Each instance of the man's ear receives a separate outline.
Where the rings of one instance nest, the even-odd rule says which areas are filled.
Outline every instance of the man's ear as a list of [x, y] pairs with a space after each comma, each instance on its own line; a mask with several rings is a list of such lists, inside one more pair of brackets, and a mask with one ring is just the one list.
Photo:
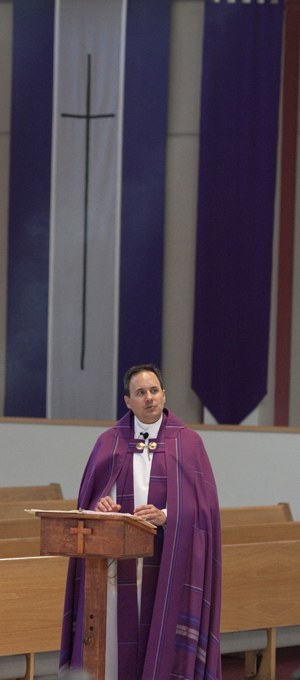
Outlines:
[[130, 409], [130, 404], [129, 406], [130, 399], [131, 398], [126, 395], [124, 395], [124, 401], [127, 408]]
[[166, 394], [164, 389], [163, 391], [164, 399], [164, 404], [166, 400]]

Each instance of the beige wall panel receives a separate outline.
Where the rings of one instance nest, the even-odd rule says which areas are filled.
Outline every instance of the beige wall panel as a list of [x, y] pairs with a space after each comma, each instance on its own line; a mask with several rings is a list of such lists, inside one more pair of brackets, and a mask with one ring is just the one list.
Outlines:
[[190, 387], [191, 381], [194, 287], [195, 248], [198, 170], [198, 135], [199, 125], [201, 64], [203, 17], [203, 4], [201, 0], [174, 0], [172, 7], [170, 67], [169, 117], [168, 131], [166, 193], [165, 254], [163, 351], [162, 366], [167, 392], [167, 405], [187, 422], [199, 422], [201, 405], [197, 397]]
[[0, 72], [1, 76], [0, 81], [0, 131], [7, 131], [10, 123], [10, 99], [11, 67], [12, 28], [12, 2], [0, 3]]
[[165, 243], [164, 329], [163, 338], [163, 359], [162, 363], [167, 392], [167, 405], [187, 422], [199, 422], [201, 410], [199, 400], [190, 387], [191, 381], [193, 325], [195, 246], [195, 237], [198, 167], [198, 137], [177, 136], [169, 138], [167, 153], [168, 180], [167, 193]]
[[174, 0], [172, 6], [171, 41], [170, 68], [169, 120], [169, 134], [184, 133], [198, 133], [199, 127], [199, 91], [201, 79], [202, 40], [204, 11], [204, 0]]

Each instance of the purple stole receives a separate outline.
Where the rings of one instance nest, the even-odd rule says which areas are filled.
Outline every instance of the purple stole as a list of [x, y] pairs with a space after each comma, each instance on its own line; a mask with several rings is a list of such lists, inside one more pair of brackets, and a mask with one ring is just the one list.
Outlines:
[[[155, 548], [153, 557], [144, 559], [143, 570], [140, 622], [138, 622], [136, 572], [136, 560], [119, 560], [118, 565], [118, 680], [139, 680], [142, 676], [143, 668], [151, 622], [158, 577], [163, 541], [164, 530], [159, 528], [155, 540]], [[148, 495], [148, 502], [161, 509], [166, 507], [167, 489], [166, 464], [164, 443], [157, 441], [157, 449], [153, 452]], [[130, 441], [124, 465], [117, 479], [117, 502], [121, 504], [123, 512], [133, 513], [134, 507], [133, 454], [136, 450], [136, 441]]]

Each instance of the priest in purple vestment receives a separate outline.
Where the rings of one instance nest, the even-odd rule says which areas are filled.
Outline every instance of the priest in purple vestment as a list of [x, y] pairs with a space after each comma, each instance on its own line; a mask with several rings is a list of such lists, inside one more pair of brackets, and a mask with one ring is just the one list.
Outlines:
[[[221, 563], [220, 517], [216, 486], [210, 463], [200, 436], [189, 428], [165, 407], [165, 392], [160, 371], [151, 363], [130, 368], [124, 376], [125, 400], [128, 413], [98, 438], [84, 471], [78, 499], [78, 507], [106, 512], [123, 512], [133, 514], [156, 525], [154, 557], [135, 560], [123, 560], [115, 564], [112, 582], [108, 584], [108, 598], [111, 590], [112, 611], [108, 633], [108, 643], [115, 653], [106, 653], [106, 680], [221, 680], [220, 647]], [[61, 669], [81, 667], [83, 654], [84, 560], [71, 557], [67, 581], [60, 662]]]

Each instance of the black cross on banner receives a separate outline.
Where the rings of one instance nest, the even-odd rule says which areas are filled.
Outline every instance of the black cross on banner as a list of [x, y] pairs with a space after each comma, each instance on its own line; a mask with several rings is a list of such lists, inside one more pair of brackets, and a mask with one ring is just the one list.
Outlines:
[[81, 119], [85, 120], [86, 124], [85, 129], [85, 171], [84, 194], [84, 217], [83, 240], [83, 268], [82, 291], [82, 311], [81, 334], [81, 345], [80, 368], [84, 370], [85, 356], [86, 326], [86, 299], [87, 277], [87, 245], [88, 223], [88, 201], [89, 179], [89, 164], [90, 142], [90, 124], [92, 119], [112, 118], [116, 115], [111, 113], [105, 114], [91, 114], [91, 55], [87, 54], [87, 76], [86, 99], [86, 110], [85, 114], [75, 114], [61, 113], [62, 117]]

